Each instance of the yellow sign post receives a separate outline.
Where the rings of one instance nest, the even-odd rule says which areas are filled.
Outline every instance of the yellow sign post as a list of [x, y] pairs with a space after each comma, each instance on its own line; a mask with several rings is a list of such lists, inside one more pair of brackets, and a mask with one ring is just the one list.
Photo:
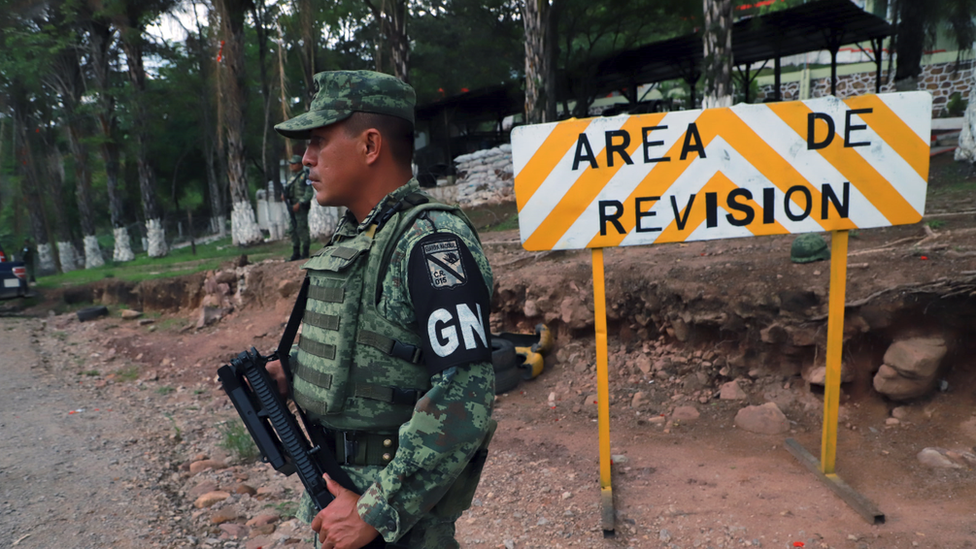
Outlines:
[[604, 530], [612, 530], [613, 518], [610, 458], [604, 271], [602, 249], [608, 247], [828, 231], [832, 233], [832, 260], [828, 326], [827, 369], [821, 460], [817, 461], [791, 439], [786, 447], [825, 479], [837, 493], [875, 523], [884, 516], [834, 476], [846, 278], [847, 230], [917, 223], [924, 213], [928, 174], [932, 100], [927, 91], [839, 98], [831, 97], [802, 101], [577, 120], [518, 127], [512, 133], [515, 189], [521, 240], [525, 250], [592, 249], [598, 380], [600, 467]]

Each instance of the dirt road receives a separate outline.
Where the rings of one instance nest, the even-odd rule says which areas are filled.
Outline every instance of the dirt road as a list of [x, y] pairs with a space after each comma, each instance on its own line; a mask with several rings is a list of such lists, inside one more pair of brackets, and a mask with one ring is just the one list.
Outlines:
[[63, 360], [84, 361], [80, 347], [71, 346], [59, 349], [63, 333], [46, 333], [46, 323], [33, 319], [0, 318], [0, 339], [3, 349], [0, 389], [0, 547], [37, 548], [136, 548], [173, 546], [168, 500], [163, 492], [151, 479], [159, 474], [145, 462], [136, 424], [143, 413], [122, 401], [106, 401], [78, 385], [78, 379], [65, 378], [66, 369], [58, 367]]

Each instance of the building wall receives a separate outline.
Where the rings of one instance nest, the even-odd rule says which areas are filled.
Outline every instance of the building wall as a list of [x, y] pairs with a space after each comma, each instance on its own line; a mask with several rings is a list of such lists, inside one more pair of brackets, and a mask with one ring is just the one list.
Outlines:
[[[967, 99], [973, 85], [975, 61], [971, 60], [964, 60], [957, 65], [955, 61], [923, 65], [917, 89], [921, 91], [929, 91], [933, 96], [933, 117], [943, 116], [948, 100], [952, 94], [958, 92], [963, 99]], [[836, 97], [843, 98], [875, 92], [875, 73], [873, 69], [865, 71], [837, 75]], [[830, 78], [829, 74], [825, 77], [815, 73], [810, 80], [810, 98], [824, 97], [830, 95]], [[800, 100], [800, 76], [781, 83], [781, 96], [783, 101]], [[772, 83], [761, 82], [758, 87], [758, 96], [754, 102], [764, 102], [773, 98], [775, 90]], [[882, 81], [881, 93], [896, 92], [893, 83]], [[882, 75], [882, 80], [888, 74], [885, 70]]]

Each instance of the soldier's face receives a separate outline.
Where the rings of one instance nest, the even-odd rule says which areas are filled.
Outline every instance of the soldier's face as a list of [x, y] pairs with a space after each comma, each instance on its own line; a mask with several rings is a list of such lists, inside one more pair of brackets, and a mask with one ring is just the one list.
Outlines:
[[303, 164], [309, 168], [308, 178], [315, 190], [317, 202], [323, 206], [343, 206], [350, 207], [356, 200], [361, 174], [361, 155], [356, 138], [348, 136], [339, 123], [322, 128], [313, 129], [303, 158]]

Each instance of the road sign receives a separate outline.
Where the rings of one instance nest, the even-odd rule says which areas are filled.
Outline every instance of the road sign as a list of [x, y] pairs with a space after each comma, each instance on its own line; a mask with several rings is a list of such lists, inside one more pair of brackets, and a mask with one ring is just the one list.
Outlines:
[[919, 222], [924, 212], [929, 163], [929, 137], [931, 125], [931, 95], [925, 92], [857, 96], [843, 100], [832, 97], [809, 100], [702, 110], [573, 120], [515, 128], [512, 135], [515, 188], [522, 242], [526, 250], [580, 249], [889, 226]]

